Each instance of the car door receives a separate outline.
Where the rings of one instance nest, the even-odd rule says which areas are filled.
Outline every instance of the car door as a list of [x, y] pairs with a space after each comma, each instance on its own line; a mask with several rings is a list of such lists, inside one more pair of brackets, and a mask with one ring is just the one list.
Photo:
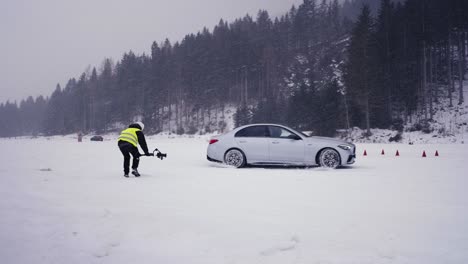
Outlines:
[[248, 164], [249, 163], [269, 162], [268, 139], [268, 127], [263, 125], [253, 126], [247, 127], [239, 131], [235, 135], [235, 140], [240, 149], [243, 151], [246, 156]]
[[304, 140], [300, 136], [293, 132], [285, 128], [277, 126], [268, 126], [269, 132], [269, 143], [270, 161], [274, 163], [304, 164], [305, 144]]

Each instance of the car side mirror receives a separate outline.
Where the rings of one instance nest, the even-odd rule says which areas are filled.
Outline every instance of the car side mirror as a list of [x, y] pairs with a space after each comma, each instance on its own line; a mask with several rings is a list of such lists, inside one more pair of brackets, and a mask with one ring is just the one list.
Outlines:
[[297, 135], [293, 134], [292, 134], [288, 136], [289, 139], [296, 140], [302, 140], [302, 138]]

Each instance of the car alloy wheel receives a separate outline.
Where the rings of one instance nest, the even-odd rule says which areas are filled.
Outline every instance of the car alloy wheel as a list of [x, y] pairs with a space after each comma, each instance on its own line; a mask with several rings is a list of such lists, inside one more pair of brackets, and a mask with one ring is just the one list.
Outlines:
[[237, 168], [243, 167], [245, 162], [245, 158], [243, 154], [240, 150], [234, 149], [230, 150], [225, 154], [225, 163], [228, 165], [233, 166]]
[[327, 168], [337, 168], [340, 164], [340, 158], [339, 154], [336, 150], [330, 149], [324, 149], [320, 154], [319, 160], [320, 162], [320, 166]]

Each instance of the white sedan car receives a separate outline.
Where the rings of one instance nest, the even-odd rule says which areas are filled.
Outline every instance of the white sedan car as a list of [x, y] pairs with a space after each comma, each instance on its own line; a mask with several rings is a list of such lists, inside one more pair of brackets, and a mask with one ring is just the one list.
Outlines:
[[321, 137], [309, 137], [302, 133], [285, 126], [274, 124], [253, 124], [237, 128], [232, 131], [222, 135], [214, 137], [210, 140], [207, 152], [207, 157], [209, 161], [220, 162], [239, 168], [248, 165], [292, 165], [309, 166], [318, 165], [323, 167], [334, 168], [339, 166], [353, 164], [355, 161], [355, 145], [344, 141], [331, 138]]

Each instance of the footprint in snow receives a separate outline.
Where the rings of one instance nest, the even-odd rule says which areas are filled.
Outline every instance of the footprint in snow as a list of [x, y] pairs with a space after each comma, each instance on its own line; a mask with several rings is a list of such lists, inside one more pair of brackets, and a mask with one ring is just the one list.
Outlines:
[[112, 249], [117, 247], [121, 245], [120, 244], [119, 242], [113, 242], [109, 243], [101, 250], [100, 251], [93, 254], [95, 258], [102, 258], [107, 257], [109, 256]]
[[270, 256], [279, 253], [289, 251], [296, 249], [297, 246], [300, 241], [298, 237], [294, 236], [290, 238], [290, 240], [283, 243], [274, 247], [261, 251], [260, 254], [264, 256]]

